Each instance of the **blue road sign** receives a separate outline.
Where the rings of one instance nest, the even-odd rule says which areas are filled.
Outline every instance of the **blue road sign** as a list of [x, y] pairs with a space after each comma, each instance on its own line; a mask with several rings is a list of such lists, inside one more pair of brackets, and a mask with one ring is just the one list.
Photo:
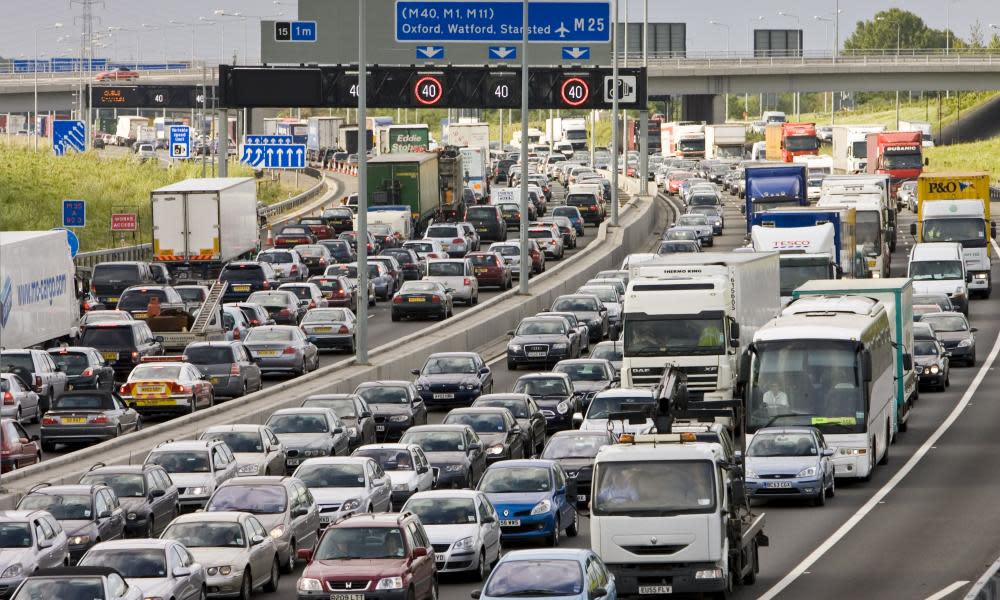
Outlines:
[[488, 52], [488, 58], [492, 60], [515, 60], [517, 57], [517, 46], [490, 46]]
[[254, 144], [244, 144], [240, 161], [254, 168], [283, 169], [305, 169], [305, 144], [276, 145]]
[[[522, 16], [523, 5], [520, 0], [464, 1], [434, 0], [397, 0], [395, 7], [395, 36], [397, 42], [521, 42]], [[611, 18], [609, 1], [554, 1], [529, 2], [529, 40], [535, 42], [572, 43], [609, 43], [611, 35]]]
[[80, 200], [72, 199], [63, 199], [62, 224], [62, 228], [79, 227], [86, 227], [86, 201], [81, 199]]
[[61, 228], [53, 228], [54, 231], [65, 231], [69, 248], [71, 258], [75, 258], [79, 251], [79, 238], [72, 230]]
[[562, 49], [562, 56], [563, 60], [590, 60], [590, 47], [564, 47]]
[[282, 42], [317, 42], [317, 25], [316, 21], [275, 21], [275, 41]]
[[254, 145], [259, 145], [263, 144], [268, 145], [288, 145], [293, 143], [293, 137], [290, 135], [246, 135], [244, 141], [245, 144]]
[[415, 50], [416, 59], [444, 59], [445, 55], [445, 50], [443, 46], [418, 46]]
[[53, 147], [54, 151], [57, 156], [63, 156], [69, 148], [79, 152], [84, 152], [86, 148], [86, 138], [84, 122], [79, 120], [55, 120], [53, 123]]
[[190, 157], [190, 151], [191, 129], [187, 126], [171, 126], [169, 129], [169, 156], [173, 159], [186, 159]]

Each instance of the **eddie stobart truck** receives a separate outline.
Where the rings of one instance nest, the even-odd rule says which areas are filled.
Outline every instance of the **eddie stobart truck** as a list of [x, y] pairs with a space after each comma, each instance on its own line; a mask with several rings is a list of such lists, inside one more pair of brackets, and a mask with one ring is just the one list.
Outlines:
[[923, 174], [917, 180], [918, 213], [917, 223], [911, 224], [911, 233], [918, 242], [957, 242], [962, 244], [964, 261], [972, 280], [968, 285], [970, 293], [989, 298], [992, 290], [991, 270], [992, 240], [996, 238], [996, 227], [990, 216], [989, 175], [983, 172], [968, 173], [945, 173]]
[[461, 154], [453, 147], [440, 152], [387, 154], [374, 157], [367, 163], [368, 173], [368, 204], [373, 207], [406, 205], [410, 207], [413, 229], [419, 234], [431, 219], [442, 220], [464, 214], [462, 162]]

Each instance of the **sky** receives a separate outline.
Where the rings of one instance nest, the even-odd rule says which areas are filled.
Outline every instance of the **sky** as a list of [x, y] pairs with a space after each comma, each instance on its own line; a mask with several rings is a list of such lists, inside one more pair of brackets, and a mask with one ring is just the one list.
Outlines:
[[[275, 19], [279, 10], [284, 18], [295, 18], [298, 3], [291, 0], [104, 0], [95, 5], [95, 31], [108, 34], [108, 27], [121, 27], [99, 42], [107, 46], [98, 50], [106, 57], [119, 60], [135, 60], [139, 56], [143, 61], [188, 60], [192, 53], [192, 31], [196, 32], [193, 48], [196, 59], [218, 62], [221, 56], [249, 56], [252, 62], [259, 62], [258, 26], [256, 18], [241, 19], [215, 16], [216, 9]], [[822, 51], [831, 48], [834, 26], [813, 17], [833, 17], [837, 0], [716, 0], [701, 3], [684, 0], [648, 0], [650, 21], [687, 23], [687, 47], [690, 52], [715, 51], [748, 51], [748, 28], [803, 28], [805, 50]], [[40, 57], [79, 55], [81, 5], [70, 0], [0, 0], [0, 19], [4, 32], [0, 39], [0, 56], [7, 58], [33, 58], [36, 32]], [[1000, 24], [1000, 0], [840, 0], [840, 42], [853, 30], [857, 21], [869, 19], [878, 11], [897, 7], [917, 13], [931, 27], [943, 29], [947, 21], [946, 6], [950, 6], [951, 28], [958, 37], [967, 37], [971, 26], [978, 18], [988, 39], [990, 22]], [[644, 0], [619, 0], [619, 13], [624, 18], [626, 1], [629, 6], [629, 21], [641, 22]], [[201, 23], [199, 27], [171, 25], [171, 20], [186, 24]], [[711, 19], [730, 26], [710, 25]]]

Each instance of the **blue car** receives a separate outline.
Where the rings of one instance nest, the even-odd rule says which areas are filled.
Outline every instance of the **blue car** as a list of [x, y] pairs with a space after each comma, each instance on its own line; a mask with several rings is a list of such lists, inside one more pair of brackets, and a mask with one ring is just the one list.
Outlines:
[[578, 207], [574, 206], [560, 206], [553, 208], [552, 216], [562, 216], [569, 219], [576, 231], [577, 236], [582, 237], [585, 235], [585, 223]]
[[801, 498], [811, 500], [817, 505], [824, 505], [828, 497], [832, 497], [835, 492], [835, 469], [831, 459], [835, 450], [828, 447], [822, 433], [814, 427], [773, 427], [758, 429], [748, 447], [745, 462], [745, 483], [747, 494], [752, 498]]
[[484, 492], [494, 506], [500, 519], [502, 540], [524, 540], [541, 539], [552, 546], [558, 545], [563, 529], [570, 538], [578, 535], [578, 515], [574, 505], [577, 490], [568, 488], [568, 480], [562, 468], [557, 462], [549, 460], [507, 460], [497, 462], [489, 466], [479, 483], [478, 490]]
[[498, 600], [506, 598], [530, 596], [533, 600], [551, 598], [582, 600], [617, 600], [617, 592], [615, 579], [595, 553], [588, 549], [554, 549], [550, 550], [522, 550], [510, 552], [504, 556], [493, 569], [482, 590], [472, 591], [472, 598], [482, 600]]

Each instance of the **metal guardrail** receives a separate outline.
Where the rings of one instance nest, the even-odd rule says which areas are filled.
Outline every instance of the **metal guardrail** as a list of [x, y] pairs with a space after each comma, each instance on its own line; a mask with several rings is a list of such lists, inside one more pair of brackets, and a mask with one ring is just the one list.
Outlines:
[[989, 192], [991, 202], [1000, 201], [1000, 186], [996, 185], [990, 185]]
[[[74, 260], [78, 269], [90, 271], [97, 264], [103, 262], [126, 261], [146, 261], [152, 257], [152, 244], [147, 243], [137, 245], [91, 251], [78, 253]], [[325, 178], [322, 173], [313, 168], [306, 168], [303, 173], [319, 179], [317, 184], [297, 195], [285, 200], [259, 209], [257, 214], [267, 219], [290, 210], [314, 198], [323, 192], [326, 186]]]

